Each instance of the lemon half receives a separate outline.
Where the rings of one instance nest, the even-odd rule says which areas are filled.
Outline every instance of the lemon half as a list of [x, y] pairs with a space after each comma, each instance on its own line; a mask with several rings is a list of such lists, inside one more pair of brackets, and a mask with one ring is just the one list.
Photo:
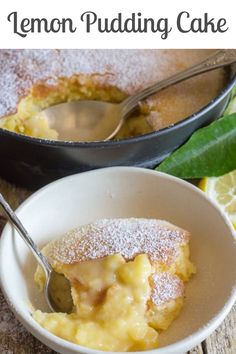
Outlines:
[[203, 178], [200, 182], [199, 187], [206, 193], [208, 197], [215, 201], [219, 206], [227, 215], [232, 223], [236, 230], [236, 170], [231, 172], [222, 176], [218, 177]]

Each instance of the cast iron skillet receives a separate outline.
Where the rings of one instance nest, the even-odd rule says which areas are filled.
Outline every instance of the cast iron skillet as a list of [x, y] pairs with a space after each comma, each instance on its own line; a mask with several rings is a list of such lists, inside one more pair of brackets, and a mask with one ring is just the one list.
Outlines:
[[67, 175], [102, 167], [120, 165], [125, 166], [129, 165], [146, 167], [151, 168], [155, 166], [171, 152], [186, 141], [193, 132], [200, 127], [208, 124], [222, 114], [230, 98], [232, 88], [236, 83], [236, 64], [230, 68], [230, 77], [228, 83], [219, 95], [205, 107], [191, 116], [167, 128], [154, 132], [140, 136], [117, 141], [86, 143], [76, 143], [53, 141], [33, 138], [21, 135], [2, 129], [0, 129], [0, 174], [9, 181], [28, 188], [34, 189], [42, 186], [54, 180]]

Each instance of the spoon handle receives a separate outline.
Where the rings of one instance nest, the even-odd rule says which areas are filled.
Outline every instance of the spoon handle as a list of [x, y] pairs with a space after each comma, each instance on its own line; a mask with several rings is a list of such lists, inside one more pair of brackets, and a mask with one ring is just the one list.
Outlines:
[[50, 265], [45, 257], [38, 248], [24, 227], [21, 222], [16, 215], [4, 198], [0, 192], [0, 204], [3, 208], [9, 220], [30, 249], [34, 255], [38, 262], [42, 267], [47, 275], [49, 275], [52, 270], [51, 265]]
[[236, 49], [227, 49], [218, 51], [214, 54], [203, 61], [185, 70], [180, 72], [175, 75], [154, 84], [140, 92], [129, 97], [121, 103], [121, 109], [122, 117], [126, 117], [138, 104], [142, 100], [161, 90], [178, 83], [187, 79], [208, 71], [216, 69], [236, 62]]

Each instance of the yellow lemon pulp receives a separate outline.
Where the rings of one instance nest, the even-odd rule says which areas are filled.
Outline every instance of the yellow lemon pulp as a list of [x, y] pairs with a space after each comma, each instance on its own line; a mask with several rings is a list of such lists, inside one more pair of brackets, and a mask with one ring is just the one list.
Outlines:
[[[166, 290], [161, 290], [173, 295], [162, 303], [156, 304], [152, 302], [152, 285], [150, 279], [155, 272], [160, 275], [166, 275], [173, 281], [178, 283], [181, 288], [182, 278], [188, 280], [191, 274], [195, 272], [195, 268], [189, 260], [189, 250], [186, 244], [186, 251], [181, 252], [176, 267], [181, 277], [177, 278], [173, 269], [163, 273], [158, 265], [157, 269], [151, 264], [147, 255], [141, 254], [135, 257], [133, 261], [127, 261], [119, 254], [113, 255], [100, 259], [65, 265], [60, 269], [71, 281], [73, 302], [75, 306], [74, 312], [70, 314], [62, 313], [44, 313], [39, 310], [33, 311], [33, 318], [43, 327], [52, 333], [64, 339], [83, 346], [106, 351], [131, 351], [153, 349], [158, 347], [159, 332], [166, 329], [178, 315], [183, 305], [183, 293], [175, 290], [173, 294], [173, 286], [168, 282]], [[39, 266], [35, 275], [35, 279], [42, 289], [44, 281], [44, 275], [42, 270]]]
[[236, 229], [236, 170], [231, 172], [222, 176], [218, 177], [203, 178], [200, 182], [199, 186], [210, 198], [216, 202], [219, 206], [227, 215]]

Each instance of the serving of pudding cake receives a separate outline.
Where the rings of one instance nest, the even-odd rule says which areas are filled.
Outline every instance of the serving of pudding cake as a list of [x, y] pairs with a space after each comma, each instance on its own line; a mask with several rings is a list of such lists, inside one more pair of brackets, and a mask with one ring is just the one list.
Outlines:
[[[116, 103], [120, 102], [129, 96], [202, 60], [213, 53], [213, 50], [54, 50], [0, 50], [0, 86], [2, 90], [0, 97], [0, 127], [17, 133], [39, 138], [58, 140], [58, 134], [55, 130], [51, 129], [47, 120], [37, 117], [37, 113], [46, 108], [62, 102], [81, 100], [99, 100]], [[156, 94], [140, 104], [140, 110], [136, 112], [127, 120], [115, 139], [120, 139], [144, 134], [170, 126], [198, 111], [218, 95], [226, 83], [226, 76], [223, 68], [213, 72], [207, 73], [191, 79]]]
[[[78, 227], [62, 237], [50, 243], [44, 247], [43, 251], [54, 269], [68, 278], [71, 285], [74, 308], [72, 313], [46, 313], [36, 309], [33, 313], [33, 318], [43, 327], [52, 333], [64, 339], [83, 346], [106, 351], [133, 351], [157, 348], [161, 331], [166, 330], [178, 315], [183, 305], [185, 284], [195, 272], [195, 268], [189, 258], [189, 247], [190, 233], [174, 225], [162, 220], [130, 218], [128, 219], [102, 219], [90, 224]], [[42, 269], [38, 267], [34, 278], [42, 291], [45, 281], [45, 276]]]

